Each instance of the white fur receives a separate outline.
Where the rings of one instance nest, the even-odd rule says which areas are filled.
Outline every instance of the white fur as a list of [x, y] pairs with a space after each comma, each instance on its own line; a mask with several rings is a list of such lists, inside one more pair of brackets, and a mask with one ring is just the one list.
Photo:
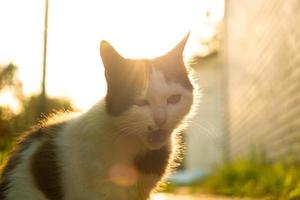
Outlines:
[[[167, 83], [162, 73], [153, 69], [147, 86], [140, 97], [146, 99], [150, 102], [150, 106], [133, 106], [119, 116], [115, 117], [108, 115], [105, 109], [105, 102], [101, 101], [84, 114], [69, 120], [66, 126], [59, 134], [55, 141], [58, 147], [58, 154], [62, 169], [62, 182], [65, 200], [145, 200], [149, 194], [161, 177], [150, 175], [139, 174], [133, 167], [132, 160], [136, 155], [151, 149], [160, 148], [147, 143], [146, 139], [148, 126], [170, 130], [170, 133], [179, 125], [184, 116], [188, 114], [193, 101], [193, 94], [179, 84], [173, 83]], [[28, 161], [30, 157], [40, 144], [36, 143], [22, 155], [25, 162], [18, 166], [14, 173], [12, 184], [15, 184], [8, 192], [8, 196], [7, 200], [17, 200], [21, 199], [34, 200], [46, 200], [40, 192], [35, 189], [28, 171]], [[127, 179], [123, 177], [121, 183], [113, 179], [112, 169], [119, 166], [129, 169]], [[166, 122], [160, 128], [155, 124], [154, 119], [156, 112], [163, 112], [166, 118]], [[183, 96], [177, 104], [167, 104], [166, 101], [169, 96], [174, 94], [179, 94]], [[171, 136], [160, 146], [165, 145], [171, 147], [172, 140]], [[19, 177], [23, 175], [26, 179]]]

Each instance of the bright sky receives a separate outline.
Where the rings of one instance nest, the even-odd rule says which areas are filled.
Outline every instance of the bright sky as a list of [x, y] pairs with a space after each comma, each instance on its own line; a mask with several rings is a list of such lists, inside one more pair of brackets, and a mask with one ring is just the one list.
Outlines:
[[[158, 56], [166, 52], [176, 44], [188, 31], [204, 33], [208, 31], [201, 26], [205, 23], [205, 14], [207, 10], [211, 11], [213, 20], [220, 20], [223, 16], [223, 0], [49, 0], [48, 52], [47, 65], [47, 93], [52, 96], [63, 96], [72, 99], [77, 107], [84, 109], [88, 108], [105, 94], [106, 88], [101, 60], [99, 56], [99, 44], [102, 39], [108, 40], [124, 57], [153, 57]], [[19, 66], [19, 75], [24, 85], [25, 94], [37, 93], [40, 89], [43, 42], [44, 0], [0, 0], [0, 63], [5, 64], [11, 61]]]

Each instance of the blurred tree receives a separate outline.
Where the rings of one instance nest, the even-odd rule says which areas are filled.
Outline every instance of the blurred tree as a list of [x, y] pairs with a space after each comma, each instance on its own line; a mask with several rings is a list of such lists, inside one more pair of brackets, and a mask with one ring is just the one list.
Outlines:
[[[11, 63], [7, 65], [0, 66], [0, 94], [4, 91], [8, 91], [13, 93], [15, 98], [21, 102], [24, 98], [22, 90], [22, 85], [17, 76], [17, 67], [13, 64]], [[0, 105], [0, 150], [6, 149], [10, 145], [13, 132], [12, 120], [14, 116], [14, 114], [10, 107], [6, 105]]]
[[17, 70], [17, 67], [13, 64], [11, 63], [6, 66], [0, 66], [0, 89], [3, 89], [4, 86], [9, 86], [13, 85], [15, 78], [14, 78], [16, 70]]
[[15, 97], [19, 100], [23, 100], [24, 96], [23, 95], [22, 84], [17, 75], [17, 66], [11, 63], [9, 65], [3, 66], [0, 65], [0, 92], [4, 90], [4, 89], [8, 89], [14, 93]]
[[25, 99], [22, 103], [22, 109], [23, 111], [19, 114], [15, 116], [13, 127], [14, 127], [15, 132], [19, 133], [27, 129], [31, 126], [35, 124], [39, 121], [48, 116], [49, 116], [50, 113], [54, 113], [60, 111], [64, 112], [67, 111], [74, 111], [73, 106], [70, 100], [65, 98], [56, 98], [46, 97], [45, 101], [45, 105], [44, 112], [39, 115], [36, 114], [39, 113], [40, 109], [40, 96], [38, 95], [33, 95], [33, 96], [26, 98]]
[[8, 105], [0, 105], [0, 153], [10, 148], [12, 143], [12, 138], [19, 135], [19, 134], [38, 122], [39, 120], [53, 112], [62, 111], [73, 111], [73, 107], [69, 99], [63, 98], [55, 98], [45, 97], [45, 107], [43, 113], [37, 115], [37, 113], [40, 113], [40, 95], [34, 95], [29, 97], [25, 97], [23, 93], [22, 84], [17, 75], [17, 67], [13, 64], [9, 64], [7, 65], [0, 65], [0, 95], [8, 91], [12, 93], [14, 97], [20, 104], [20, 109], [16, 114]]

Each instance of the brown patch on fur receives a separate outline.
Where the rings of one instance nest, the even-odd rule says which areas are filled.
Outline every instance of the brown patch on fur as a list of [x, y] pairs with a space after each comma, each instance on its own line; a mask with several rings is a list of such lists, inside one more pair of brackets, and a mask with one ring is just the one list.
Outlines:
[[138, 155], [134, 158], [134, 164], [136, 168], [140, 173], [149, 174], [153, 174], [161, 176], [164, 174], [166, 169], [168, 165], [171, 154], [171, 151], [166, 147], [162, 147], [161, 149], [149, 151], [144, 154]]
[[22, 158], [21, 153], [28, 149], [29, 147], [34, 141], [39, 140], [44, 137], [49, 137], [49, 136], [54, 134], [56, 129], [64, 125], [64, 123], [57, 123], [59, 124], [54, 124], [47, 127], [48, 126], [42, 127], [36, 127], [34, 128], [30, 131], [24, 134], [24, 135], [19, 141], [15, 148], [10, 154], [9, 158], [6, 161], [2, 169], [0, 180], [0, 200], [4, 200], [5, 198], [5, 192], [9, 189], [10, 185], [10, 181], [9, 179], [10, 177], [13, 173], [16, 167], [22, 162]]
[[106, 107], [109, 114], [114, 115], [118, 115], [128, 109], [132, 104], [135, 97], [140, 91], [143, 87], [148, 79], [149, 69], [150, 63], [146, 60], [138, 60], [126, 59], [121, 56], [108, 42], [102, 41], [100, 48], [101, 55], [105, 70], [105, 76], [107, 84]]
[[55, 144], [52, 138], [46, 139], [33, 156], [31, 160], [31, 170], [33, 177], [35, 183], [38, 189], [50, 200], [63, 200], [63, 195], [61, 183], [61, 170], [58, 163]]

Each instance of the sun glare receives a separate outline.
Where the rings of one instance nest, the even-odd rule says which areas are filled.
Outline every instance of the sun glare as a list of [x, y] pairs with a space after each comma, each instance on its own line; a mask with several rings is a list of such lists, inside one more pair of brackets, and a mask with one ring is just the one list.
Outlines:
[[164, 194], [154, 194], [151, 196], [151, 200], [166, 200], [166, 198]]
[[[126, 57], [140, 58], [145, 57], [149, 58], [161, 55], [174, 46], [188, 31], [205, 33], [204, 25], [207, 11], [211, 12], [213, 20], [220, 20], [223, 16], [223, 0], [150, 0], [80, 0], [76, 1], [70, 0], [49, 0], [48, 52], [47, 63], [47, 90], [49, 95], [56, 96], [63, 96], [71, 98], [79, 109], [86, 109], [98, 100], [105, 94], [106, 86], [103, 73], [102, 63], [99, 54], [99, 44], [102, 39], [108, 40], [120, 53]], [[26, 0], [1, 0], [0, 5], [0, 25], [1, 29], [0, 36], [0, 63], [12, 61], [18, 65], [21, 79], [24, 83], [24, 89], [27, 94], [39, 91], [41, 76], [42, 56], [44, 1]]]
[[19, 112], [21, 108], [20, 107], [20, 102], [18, 102], [18, 101], [15, 97], [13, 93], [9, 90], [5, 90], [1, 92], [0, 97], [0, 105], [5, 106], [9, 106], [12, 110], [14, 113], [18, 113]]

